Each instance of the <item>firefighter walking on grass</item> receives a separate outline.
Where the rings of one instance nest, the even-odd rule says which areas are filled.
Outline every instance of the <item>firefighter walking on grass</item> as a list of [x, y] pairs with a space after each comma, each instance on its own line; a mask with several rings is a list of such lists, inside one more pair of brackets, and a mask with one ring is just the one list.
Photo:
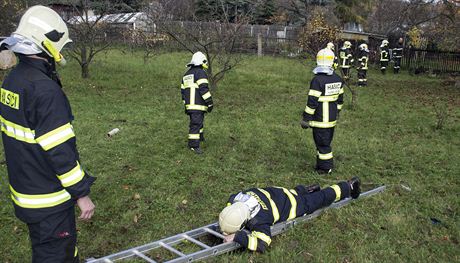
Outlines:
[[363, 43], [364, 44], [360, 44], [358, 54], [358, 64], [357, 68], [358, 86], [367, 86], [367, 76], [368, 66], [369, 52], [367, 44]]
[[389, 56], [389, 44], [388, 40], [383, 40], [380, 46], [380, 57], [381, 73], [384, 74], [386, 73], [386, 69], [388, 66], [390, 54]]
[[191, 61], [187, 64], [188, 70], [182, 78], [181, 91], [182, 98], [185, 108], [185, 113], [189, 115], [190, 121], [188, 139], [188, 147], [197, 154], [202, 154], [203, 152], [200, 146], [200, 141], [204, 141], [204, 121], [205, 113], [210, 113], [213, 109], [213, 101], [208, 84], [208, 78], [205, 70], [208, 66], [206, 56], [201, 52], [196, 52], [192, 57]]
[[312, 126], [313, 136], [317, 151], [317, 156], [316, 169], [318, 173], [323, 174], [331, 173], [333, 168], [333, 154], [331, 145], [337, 120], [343, 105], [343, 95], [344, 91], [342, 79], [338, 75], [334, 73], [333, 66], [334, 55], [332, 51], [328, 49], [321, 49], [317, 55], [317, 67], [312, 71], [315, 75], [310, 84], [310, 88], [308, 95], [307, 104], [303, 113], [303, 118], [301, 122], [301, 126], [304, 130]]
[[64, 93], [55, 69], [55, 63], [62, 65], [66, 62], [60, 52], [65, 44], [70, 42], [67, 26], [57, 13], [45, 6], [33, 6], [23, 15], [17, 29], [11, 36], [0, 43], [0, 49], [6, 48], [14, 52], [19, 58], [19, 63], [8, 75], [1, 86], [0, 116], [2, 135], [11, 193], [16, 215], [19, 219], [27, 224], [32, 245], [32, 262], [79, 262], [77, 243], [77, 234], [74, 208], [76, 203], [82, 212], [79, 218], [86, 220], [92, 217], [95, 207], [89, 196], [90, 188], [95, 178], [88, 175], [82, 167], [76, 147], [76, 140], [72, 123], [73, 117], [68, 99]]
[[264, 252], [272, 242], [271, 226], [279, 222], [289, 221], [307, 214], [311, 214], [317, 210], [349, 197], [355, 199], [359, 197], [360, 193], [360, 181], [357, 176], [347, 181], [343, 181], [331, 186], [322, 189], [317, 185], [309, 186], [299, 185], [292, 189], [277, 187], [255, 188], [249, 189], [230, 196], [227, 205], [219, 215], [219, 225], [220, 229], [224, 235], [224, 242], [235, 242], [239, 244], [243, 247], [252, 251]]
[[396, 45], [392, 50], [392, 56], [394, 63], [394, 74], [399, 74], [403, 52], [403, 38], [399, 38], [399, 39]]
[[352, 64], [354, 61], [352, 51], [351, 49], [352, 45], [350, 41], [345, 41], [339, 53], [340, 61], [341, 62], [340, 67], [342, 71], [344, 80], [346, 80], [350, 79], [350, 72]]

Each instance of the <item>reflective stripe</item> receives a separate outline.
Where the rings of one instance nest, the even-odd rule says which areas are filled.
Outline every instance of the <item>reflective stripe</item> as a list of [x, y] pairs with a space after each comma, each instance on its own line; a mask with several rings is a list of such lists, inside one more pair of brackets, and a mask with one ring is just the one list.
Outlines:
[[333, 102], [337, 100], [338, 99], [338, 95], [333, 95], [329, 96], [320, 96], [318, 100], [320, 102]]
[[68, 187], [73, 185], [81, 181], [85, 174], [80, 165], [78, 161], [77, 164], [73, 169], [72, 169], [68, 172], [64, 174], [60, 175], [57, 176], [61, 182], [61, 183], [64, 187]]
[[72, 125], [68, 123], [64, 125], [43, 135], [36, 139], [37, 141], [42, 147], [45, 151], [47, 151], [56, 146], [62, 143], [75, 136]]
[[211, 97], [211, 93], [209, 91], [203, 95], [202, 98], [205, 100]]
[[325, 154], [319, 153], [318, 151], [318, 156], [320, 160], [328, 160], [333, 158], [333, 154], [332, 152]]
[[258, 250], [257, 249], [257, 244], [258, 242], [256, 237], [252, 235], [248, 235], [248, 249], [254, 251]]
[[38, 142], [35, 139], [35, 131], [9, 121], [0, 116], [1, 127], [1, 131], [4, 132], [7, 136], [15, 139], [21, 141], [34, 144]]
[[198, 86], [202, 84], [208, 84], [209, 83], [207, 79], [203, 78], [204, 79], [200, 79], [196, 81], [196, 83]]
[[296, 218], [296, 214], [297, 202], [295, 198], [292, 193], [287, 190], [286, 188], [282, 188], [284, 192], [288, 197], [290, 201], [291, 205], [289, 216], [287, 220], [291, 220], [295, 218]]
[[187, 88], [194, 89], [198, 88], [198, 85], [194, 83], [188, 85], [184, 85], [184, 88], [187, 89]]
[[195, 89], [195, 87], [192, 87], [190, 90], [190, 105], [195, 105], [195, 104], [196, 88], [198, 88], [198, 85]]
[[192, 105], [188, 104], [190, 105], [186, 105], [186, 109], [189, 110], [197, 110], [206, 111], [208, 107], [207, 106], [199, 105]]
[[60, 191], [54, 193], [46, 194], [40, 194], [32, 195], [22, 194], [15, 191], [10, 184], [10, 189], [12, 193], [11, 197], [15, 204], [21, 207], [26, 208], [44, 208], [53, 207], [63, 203], [71, 199], [70, 194], [64, 189]]
[[309, 96], [320, 97], [322, 93], [321, 92], [321, 91], [314, 90], [310, 89], [308, 94]]
[[337, 107], [338, 110], [341, 110], [343, 106], [343, 104], [338, 104]]
[[75, 247], [74, 257], [77, 257], [78, 253], [78, 247]]
[[181, 85], [181, 89], [185, 89], [185, 87], [182, 83]]
[[311, 108], [307, 106], [305, 107], [305, 111], [308, 115], [309, 114], [313, 115], [314, 114], [316, 109]]
[[200, 134], [189, 134], [188, 137], [188, 139], [200, 139]]
[[296, 190], [292, 189], [288, 190], [295, 195], [297, 196], [298, 194]]
[[276, 205], [274, 201], [271, 198], [271, 194], [263, 189], [259, 188], [257, 189], [264, 194], [267, 198], [269, 201], [272, 208], [272, 212], [273, 214], [274, 220], [273, 224], [277, 222], [278, 221], [280, 216]]
[[344, 93], [344, 88], [342, 87], [339, 92], [339, 95]]
[[271, 244], [271, 238], [267, 235], [264, 233], [256, 231], [253, 231], [252, 234], [254, 236], [259, 239], [260, 239], [269, 245]]
[[323, 102], [322, 104], [323, 118], [323, 122], [329, 122], [329, 102]]
[[317, 59], [330, 59], [330, 60], [334, 59], [334, 56], [328, 56], [322, 55], [324, 56], [317, 56]]
[[201, 128], [199, 132], [202, 133], [204, 132], [204, 128]]
[[336, 195], [335, 202], [340, 200], [341, 198], [341, 190], [339, 186], [337, 185], [333, 185], [329, 187], [332, 188], [334, 191]]
[[311, 127], [324, 128], [331, 128], [335, 126], [336, 125], [336, 121], [330, 122], [324, 122], [310, 121], [309, 124]]

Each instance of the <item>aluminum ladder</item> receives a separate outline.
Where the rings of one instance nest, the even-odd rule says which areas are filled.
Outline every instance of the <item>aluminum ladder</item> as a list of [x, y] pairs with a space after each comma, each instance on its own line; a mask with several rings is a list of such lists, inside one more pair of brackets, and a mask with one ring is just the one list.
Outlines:
[[[208, 236], [222, 240], [224, 237], [219, 231], [218, 222], [189, 231], [146, 244], [97, 259], [91, 258], [86, 260], [87, 263], [109, 263], [125, 259], [141, 259], [145, 262], [156, 263], [156, 261], [145, 254], [156, 249], [165, 249], [178, 257], [164, 262], [172, 263], [187, 262], [191, 262], [226, 253], [240, 248], [239, 244], [235, 242], [225, 243], [220, 243], [214, 246], [205, 244], [197, 239]], [[333, 208], [339, 208], [348, 204], [356, 199], [347, 198], [322, 209], [318, 210], [313, 213], [302, 216], [289, 221], [277, 223], [271, 227], [272, 237], [284, 232], [298, 224], [318, 217], [323, 211]], [[187, 254], [173, 247], [185, 242], [189, 244], [193, 243], [200, 250]], [[362, 193], [359, 199], [371, 196], [379, 193], [385, 190], [386, 186], [381, 186]]]

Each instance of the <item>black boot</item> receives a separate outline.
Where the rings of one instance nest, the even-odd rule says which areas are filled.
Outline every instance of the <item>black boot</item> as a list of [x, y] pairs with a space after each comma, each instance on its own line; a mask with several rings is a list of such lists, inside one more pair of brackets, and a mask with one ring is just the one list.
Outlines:
[[348, 181], [348, 182], [350, 186], [350, 196], [354, 199], [358, 198], [361, 192], [360, 185], [361, 183], [359, 178], [358, 177], [354, 177], [349, 180]]
[[190, 150], [191, 150], [197, 154], [203, 154], [203, 150], [202, 152], [201, 148], [197, 147], [195, 148], [190, 148]]

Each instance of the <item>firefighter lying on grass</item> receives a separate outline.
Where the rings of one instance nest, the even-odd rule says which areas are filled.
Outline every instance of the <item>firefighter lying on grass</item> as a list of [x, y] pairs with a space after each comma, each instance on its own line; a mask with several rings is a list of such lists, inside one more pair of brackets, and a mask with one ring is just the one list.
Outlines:
[[360, 193], [360, 181], [358, 177], [354, 177], [348, 181], [344, 181], [321, 190], [319, 187], [310, 187], [299, 185], [292, 189], [288, 189], [279, 187], [253, 188], [231, 195], [227, 207], [223, 209], [219, 216], [219, 225], [222, 232], [225, 236], [224, 242], [236, 242], [252, 251], [264, 252], [271, 242], [271, 234], [270, 227], [276, 223], [291, 220], [298, 217], [315, 212], [317, 210], [330, 205], [334, 202], [350, 197], [357, 199]]

